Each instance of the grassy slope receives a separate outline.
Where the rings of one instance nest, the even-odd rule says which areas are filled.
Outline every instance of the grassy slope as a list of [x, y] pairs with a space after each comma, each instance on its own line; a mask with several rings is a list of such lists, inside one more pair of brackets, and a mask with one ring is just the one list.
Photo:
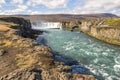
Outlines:
[[119, 27], [118, 26], [120, 27], [120, 18], [109, 18], [105, 20], [104, 24], [107, 25]]

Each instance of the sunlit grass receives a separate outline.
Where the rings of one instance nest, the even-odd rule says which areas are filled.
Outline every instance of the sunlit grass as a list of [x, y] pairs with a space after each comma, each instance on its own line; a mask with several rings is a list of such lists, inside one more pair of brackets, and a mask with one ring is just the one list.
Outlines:
[[116, 26], [120, 26], [120, 18], [109, 18], [105, 20], [104, 23], [104, 24], [114, 26], [118, 27]]
[[17, 54], [15, 59], [17, 63], [16, 63], [18, 67], [24, 69], [24, 68], [28, 68], [32, 66], [36, 63], [36, 58], [35, 60], [34, 55], [30, 54]]

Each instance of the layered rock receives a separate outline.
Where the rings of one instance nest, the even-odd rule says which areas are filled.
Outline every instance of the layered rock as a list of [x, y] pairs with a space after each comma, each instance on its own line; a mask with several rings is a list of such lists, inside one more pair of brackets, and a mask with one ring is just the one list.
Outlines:
[[[89, 35], [94, 37], [100, 40], [111, 44], [120, 45], [120, 26], [117, 21], [120, 21], [120, 19], [119, 18], [115, 18], [116, 21], [111, 25], [107, 23], [108, 24], [104, 24], [106, 21], [106, 19], [102, 21], [98, 22], [97, 26], [95, 23], [95, 26], [93, 22], [86, 22], [88, 23], [86, 27], [86, 31], [87, 30], [86, 32], [83, 28], [85, 28], [85, 26], [82, 26], [81, 30]], [[117, 23], [115, 26], [114, 23], [115, 23], [117, 22]], [[112, 20], [114, 21], [114, 17]], [[111, 22], [110, 22], [108, 23], [113, 23]]]

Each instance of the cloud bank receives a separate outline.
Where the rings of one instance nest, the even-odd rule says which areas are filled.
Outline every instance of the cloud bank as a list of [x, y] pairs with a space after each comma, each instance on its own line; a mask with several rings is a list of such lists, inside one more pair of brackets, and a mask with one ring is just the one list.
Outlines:
[[120, 0], [9, 0], [9, 2], [5, 0], [0, 0], [0, 12], [1, 16], [3, 14], [55, 14], [59, 13], [60, 15], [60, 13], [67, 14], [81, 14], [98, 13], [111, 13], [115, 14], [120, 15]]

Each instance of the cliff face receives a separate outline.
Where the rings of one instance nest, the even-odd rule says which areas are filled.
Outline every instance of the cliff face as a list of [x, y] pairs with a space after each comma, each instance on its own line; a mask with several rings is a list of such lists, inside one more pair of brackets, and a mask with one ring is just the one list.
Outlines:
[[62, 28], [65, 29], [72, 30], [76, 30], [74, 29], [80, 30], [80, 27], [82, 23], [80, 22], [82, 21], [68, 21], [60, 23], [62, 24]]
[[12, 17], [2, 17], [4, 18], [0, 18], [1, 21], [10, 22], [15, 23], [13, 24], [17, 24], [19, 25], [16, 25], [20, 27], [12, 26], [12, 28], [16, 28], [18, 31], [17, 33], [18, 35], [28, 38], [26, 37], [30, 38], [34, 38], [35, 36], [35, 34], [40, 34], [40, 31], [34, 30], [31, 29], [31, 25], [30, 20], [26, 20], [22, 18]]
[[98, 39], [106, 42], [111, 44], [120, 45], [120, 27], [119, 22], [120, 24], [120, 19], [118, 18], [113, 19], [115, 18], [112, 19], [108, 20], [110, 19], [98, 20], [99, 19], [93, 20], [88, 20], [80, 21], [76, 21], [76, 23], [74, 22], [66, 22], [66, 23], [64, 22], [63, 28], [67, 28], [65, 29], [69, 28], [70, 30], [74, 30], [74, 28], [72, 27], [76, 26], [78, 27], [76, 27], [78, 31], [81, 31], [89, 35]]
[[113, 44], [120, 45], [120, 28], [106, 27], [98, 28], [94, 27], [96, 28], [91, 28], [91, 31], [87, 34], [89, 34], [99, 39], [107, 42]]

